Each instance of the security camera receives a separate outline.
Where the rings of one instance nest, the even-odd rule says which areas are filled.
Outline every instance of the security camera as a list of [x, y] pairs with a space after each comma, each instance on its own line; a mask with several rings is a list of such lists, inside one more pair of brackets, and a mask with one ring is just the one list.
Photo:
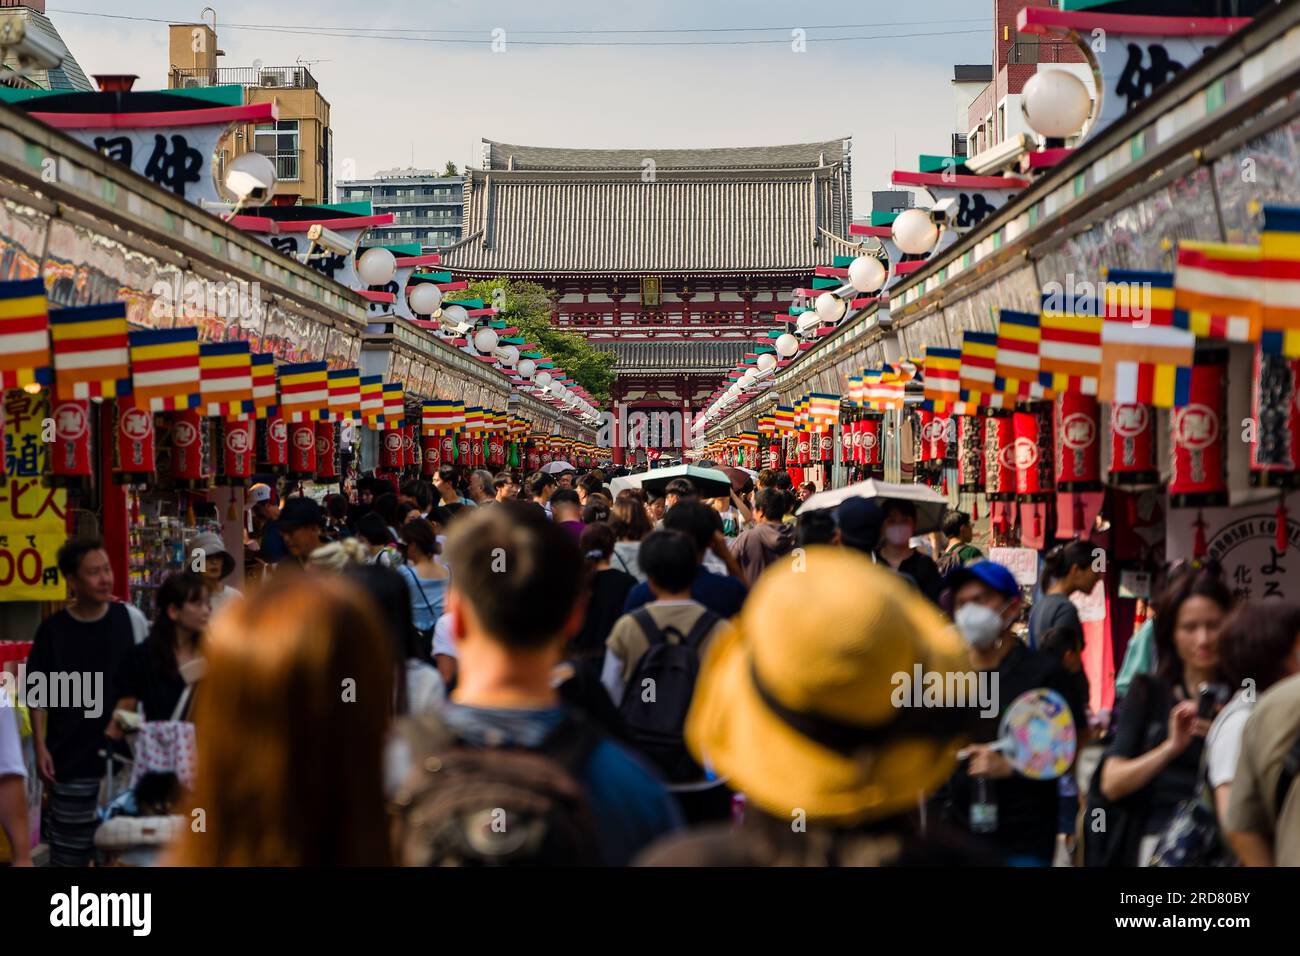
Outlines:
[[339, 233], [318, 224], [314, 224], [308, 229], [307, 236], [313, 247], [318, 246], [333, 254], [342, 255], [348, 255], [355, 251], [356, 243]]
[[932, 221], [939, 226], [951, 225], [957, 211], [958, 205], [954, 198], [948, 197], [937, 203], [930, 211]]
[[276, 189], [277, 179], [274, 163], [266, 156], [259, 152], [253, 151], [241, 155], [232, 161], [227, 168], [224, 183], [226, 188], [236, 199], [241, 207], [250, 203], [259, 205], [268, 202]]
[[51, 42], [37, 33], [29, 31], [25, 20], [19, 14], [6, 14], [0, 21], [0, 48], [7, 54], [13, 55], [23, 70], [55, 69], [63, 64], [63, 52]]

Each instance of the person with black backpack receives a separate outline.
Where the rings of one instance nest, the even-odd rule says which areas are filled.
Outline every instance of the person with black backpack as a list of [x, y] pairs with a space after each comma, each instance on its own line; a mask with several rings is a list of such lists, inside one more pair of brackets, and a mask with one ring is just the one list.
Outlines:
[[394, 799], [396, 854], [404, 865], [626, 865], [641, 848], [682, 824], [679, 810], [650, 767], [601, 732], [591, 720], [565, 704], [555, 676], [567, 644], [583, 622], [583, 566], [576, 541], [532, 505], [506, 502], [465, 515], [454, 524], [445, 548], [452, 574], [446, 604], [458, 659], [458, 682], [441, 715], [412, 718], [401, 730], [405, 753], [393, 755], [406, 769]]
[[610, 632], [601, 680], [620, 712], [628, 741], [660, 768], [681, 803], [687, 819], [693, 823], [726, 818], [730, 808], [730, 794], [723, 782], [712, 779], [687, 751], [683, 732], [705, 648], [728, 626], [725, 620], [690, 597], [698, 560], [694, 542], [683, 533], [657, 530], [641, 541], [640, 562], [655, 600], [621, 617]]

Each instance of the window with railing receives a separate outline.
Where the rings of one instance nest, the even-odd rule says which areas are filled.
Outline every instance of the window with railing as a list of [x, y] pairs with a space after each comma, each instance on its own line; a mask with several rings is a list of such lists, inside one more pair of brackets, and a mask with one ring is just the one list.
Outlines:
[[277, 179], [281, 181], [294, 182], [301, 180], [301, 158], [302, 152], [299, 146], [299, 120], [282, 120], [272, 123], [260, 124], [255, 128], [254, 145], [255, 150], [270, 158], [275, 165]]

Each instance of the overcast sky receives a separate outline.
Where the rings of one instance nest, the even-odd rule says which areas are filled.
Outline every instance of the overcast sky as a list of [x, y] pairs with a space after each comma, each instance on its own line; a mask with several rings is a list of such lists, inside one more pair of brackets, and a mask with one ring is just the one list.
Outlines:
[[[871, 189], [887, 187], [891, 168], [914, 168], [919, 153], [947, 154], [954, 129], [952, 64], [990, 62], [992, 0], [928, 0], [796, 5], [765, 0], [655, 0], [651, 3], [583, 0], [455, 0], [448, 2], [325, 0], [226, 0], [217, 4], [222, 66], [309, 64], [332, 111], [337, 173], [364, 176], [396, 166], [478, 165], [480, 138], [533, 145], [603, 148], [741, 146], [853, 138], [854, 214], [868, 215]], [[164, 87], [168, 64], [166, 24], [70, 14], [74, 10], [193, 23], [203, 5], [156, 0], [48, 0], [48, 13], [87, 74], [138, 72], [137, 90]], [[469, 42], [437, 43], [311, 35], [325, 28], [419, 30]], [[701, 43], [720, 40], [779, 41], [721, 46], [530, 46], [522, 41]], [[709, 30], [778, 26], [769, 32], [542, 35], [537, 30]], [[792, 51], [792, 29], [807, 30], [806, 53]], [[819, 38], [891, 35], [895, 38], [828, 42]], [[504, 30], [505, 52], [492, 52], [492, 32]], [[236, 28], [237, 23], [274, 29]]]

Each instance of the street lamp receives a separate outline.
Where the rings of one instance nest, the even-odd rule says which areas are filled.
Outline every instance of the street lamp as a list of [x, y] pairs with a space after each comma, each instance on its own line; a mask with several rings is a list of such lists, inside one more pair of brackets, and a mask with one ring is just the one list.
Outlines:
[[417, 314], [426, 315], [431, 315], [438, 310], [443, 298], [441, 290], [434, 284], [427, 282], [422, 282], [408, 288], [407, 296], [412, 311]]
[[939, 232], [928, 211], [914, 208], [903, 211], [894, 221], [892, 228], [892, 236], [895, 243], [903, 253], [911, 255], [926, 255], [931, 251], [937, 241]]
[[383, 286], [392, 281], [396, 273], [396, 259], [392, 252], [382, 247], [374, 247], [365, 251], [357, 260], [357, 273], [362, 282], [368, 286]]
[[866, 293], [872, 293], [881, 289], [887, 279], [887, 271], [883, 263], [874, 255], [864, 255], [856, 257], [848, 267], [848, 278], [855, 291]]
[[758, 356], [757, 363], [757, 367], [760, 373], [766, 373], [770, 372], [775, 368], [777, 361], [775, 357], [770, 353], [763, 353]]
[[845, 314], [847, 310], [847, 303], [838, 296], [831, 292], [825, 292], [817, 297], [815, 304], [815, 311], [818, 317], [826, 324], [833, 324], [839, 321]]
[[1022, 92], [1021, 107], [1026, 121], [1031, 128], [1047, 139], [1063, 140], [1079, 132], [1087, 120], [1092, 107], [1090, 91], [1076, 75], [1060, 70], [1040, 70], [1028, 80]]
[[789, 359], [795, 355], [799, 350], [799, 342], [796, 336], [787, 332], [779, 336], [775, 342], [775, 347], [778, 354], [783, 358]]
[[496, 331], [489, 327], [485, 327], [478, 330], [474, 335], [473, 341], [475, 349], [481, 353], [490, 354], [495, 350], [499, 341], [499, 337]]
[[536, 370], [536, 364], [534, 360], [526, 358], [518, 362], [517, 371], [521, 378], [527, 380], [532, 378]]

